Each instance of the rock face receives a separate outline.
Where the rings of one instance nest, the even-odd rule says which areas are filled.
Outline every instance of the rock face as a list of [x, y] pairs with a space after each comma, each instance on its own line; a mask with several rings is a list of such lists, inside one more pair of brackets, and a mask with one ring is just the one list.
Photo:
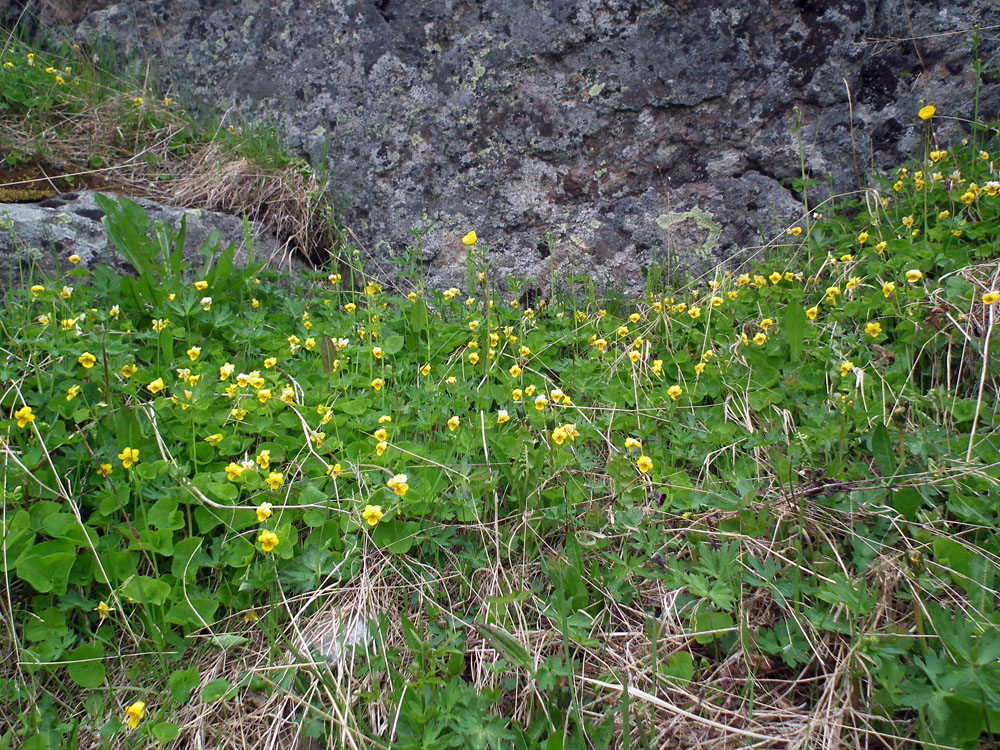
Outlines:
[[[71, 266], [67, 259], [72, 254], [79, 255], [81, 267], [100, 263], [125, 273], [133, 269], [109, 242], [101, 223], [104, 213], [95, 202], [93, 192], [65, 194], [39, 203], [0, 204], [0, 299], [5, 291], [31, 278], [33, 269], [49, 274], [64, 271]], [[151, 221], [164, 220], [177, 229], [183, 216], [186, 220], [185, 257], [196, 269], [202, 262], [196, 252], [212, 231], [220, 230], [222, 250], [232, 242], [237, 245], [233, 263], [239, 267], [245, 266], [248, 257], [242, 220], [226, 214], [169, 208], [148, 200], [136, 199], [137, 203], [143, 207]], [[291, 262], [287, 256], [282, 258], [275, 238], [257, 234], [254, 239], [254, 257], [278, 266]]]
[[[810, 204], [866, 182], [869, 172], [897, 165], [901, 154], [918, 152], [925, 128], [915, 115], [924, 100], [938, 106], [935, 131], [943, 143], [958, 135], [957, 119], [973, 115], [974, 83], [970, 34], [972, 27], [1000, 25], [1000, 5], [993, 0], [775, 0], [765, 3], [734, 0], [243, 0], [128, 0], [88, 15], [76, 29], [83, 38], [112, 37], [121, 51], [154, 59], [161, 75], [198, 99], [237, 102], [278, 122], [294, 148], [328, 164], [335, 191], [349, 205], [348, 222], [377, 258], [405, 257], [416, 227], [428, 227], [420, 251], [433, 284], [462, 286], [467, 274], [462, 234], [476, 228], [497, 271], [532, 278], [544, 289], [552, 269], [559, 276], [581, 272], [627, 291], [643, 288], [642, 269], [652, 263], [696, 268], [758, 248], [800, 218], [803, 202], [791, 183], [802, 176], [792, 111], [801, 112], [801, 147], [807, 177], [822, 183], [811, 189]], [[979, 93], [980, 114], [993, 119], [1000, 104], [998, 86], [989, 78]], [[991, 58], [998, 44], [994, 33], [983, 40], [981, 56]]]

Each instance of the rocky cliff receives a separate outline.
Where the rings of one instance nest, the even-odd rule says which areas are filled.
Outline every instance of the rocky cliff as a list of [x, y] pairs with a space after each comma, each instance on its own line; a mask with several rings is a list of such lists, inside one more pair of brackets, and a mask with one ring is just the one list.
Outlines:
[[[624, 288], [640, 288], [642, 267], [677, 260], [690, 267], [759, 247], [801, 217], [802, 202], [791, 183], [801, 177], [799, 142], [792, 126], [795, 107], [801, 114], [801, 141], [807, 175], [822, 183], [812, 188], [810, 203], [865, 183], [871, 171], [896, 165], [901, 154], [918, 151], [923, 130], [915, 114], [924, 100], [938, 106], [936, 129], [941, 138], [960, 137], [961, 121], [974, 113], [971, 30], [980, 24], [983, 58], [996, 51], [1000, 9], [993, 0], [770, 0], [671, 0], [127, 0], [70, 20], [83, 38], [113, 38], [121, 53], [152, 58], [162, 77], [198, 99], [239, 103], [278, 121], [295, 148], [326, 164], [348, 209], [347, 220], [378, 259], [401, 255], [413, 241], [412, 228], [430, 226], [422, 247], [434, 284], [461, 284], [466, 274], [461, 236], [473, 227], [488, 245], [494, 268], [546, 282], [551, 266], [561, 275], [581, 271]], [[999, 89], [988, 75], [978, 101], [982, 115], [993, 119], [1000, 106]]]

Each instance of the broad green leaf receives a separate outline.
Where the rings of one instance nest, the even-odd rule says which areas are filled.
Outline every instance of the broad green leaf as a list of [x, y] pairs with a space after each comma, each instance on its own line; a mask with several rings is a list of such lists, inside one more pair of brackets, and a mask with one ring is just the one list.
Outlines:
[[190, 696], [191, 691], [200, 684], [200, 677], [197, 669], [193, 667], [187, 669], [174, 671], [168, 678], [168, 685], [172, 698], [178, 703], [182, 705], [186, 704]]
[[83, 688], [96, 688], [103, 684], [106, 676], [106, 670], [103, 663], [104, 649], [102, 645], [96, 642], [79, 646], [67, 655], [68, 664], [67, 669], [70, 677], [75, 684]]
[[211, 703], [225, 696], [231, 687], [231, 683], [227, 680], [223, 678], [219, 678], [207, 684], [202, 691], [201, 698], [204, 703]]

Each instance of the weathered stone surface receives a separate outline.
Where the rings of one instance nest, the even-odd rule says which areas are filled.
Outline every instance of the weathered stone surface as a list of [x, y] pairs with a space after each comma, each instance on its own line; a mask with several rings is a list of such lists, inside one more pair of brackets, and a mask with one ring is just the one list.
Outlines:
[[[38, 203], [0, 204], [0, 293], [31, 277], [32, 269], [49, 274], [62, 272], [71, 266], [67, 259], [73, 253], [81, 257], [80, 266], [103, 264], [125, 273], [132, 272], [131, 266], [109, 242], [101, 223], [104, 213], [95, 202], [93, 192], [70, 193]], [[242, 221], [238, 218], [219, 213], [171, 208], [143, 199], [135, 199], [145, 210], [151, 221], [164, 220], [175, 228], [179, 227], [182, 217], [186, 217], [185, 258], [194, 269], [203, 263], [196, 252], [212, 231], [218, 229], [221, 236], [221, 249], [226, 249], [231, 241], [237, 245], [233, 263], [238, 267], [245, 266], [248, 257]], [[254, 238], [254, 255], [259, 260], [266, 260], [273, 265], [300, 270], [303, 264], [282, 255], [274, 237], [256, 234]]]
[[[577, 268], [632, 290], [642, 287], [640, 268], [677, 255], [690, 269], [762, 244], [798, 218], [802, 205], [789, 187], [800, 174], [799, 146], [790, 125], [794, 107], [802, 113], [802, 143], [808, 175], [847, 191], [875, 167], [887, 168], [920, 146], [923, 129], [915, 114], [923, 100], [934, 102], [945, 118], [969, 118], [973, 107], [970, 37], [963, 31], [1000, 24], [1000, 6], [993, 0], [774, 0], [765, 4], [740, 0], [377, 0], [127, 0], [89, 15], [77, 29], [84, 38], [113, 37], [121, 52], [153, 58], [164, 75], [208, 102], [235, 100], [277, 120], [296, 148], [318, 161], [325, 152], [336, 192], [350, 204], [349, 222], [377, 256], [399, 255], [412, 240], [411, 227], [434, 223], [423, 244], [432, 283], [459, 286], [466, 276], [461, 235], [474, 227], [489, 246], [496, 269], [546, 282], [551, 264], [565, 273]], [[995, 117], [1000, 99], [996, 84], [988, 80], [980, 95], [981, 113]], [[941, 119], [934, 124], [942, 141], [959, 128], [957, 119]], [[997, 48], [996, 35], [985, 35], [982, 52], [988, 58]], [[814, 188], [814, 204], [829, 188]]]

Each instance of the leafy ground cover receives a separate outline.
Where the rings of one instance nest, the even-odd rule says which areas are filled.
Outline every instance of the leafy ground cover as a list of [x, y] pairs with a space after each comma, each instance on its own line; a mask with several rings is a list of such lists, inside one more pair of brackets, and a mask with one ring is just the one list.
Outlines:
[[[926, 151], [851, 202], [821, 205], [767, 246], [767, 253], [672, 289], [651, 288], [644, 300], [606, 299], [568, 287], [552, 299], [530, 299], [491, 275], [487, 238], [467, 237], [469, 276], [464, 289], [391, 288], [349, 261], [299, 279], [232, 263], [232, 252], [208, 245], [199, 269], [180, 263], [183, 230], [152, 225], [129, 200], [105, 201], [107, 235], [137, 269], [129, 278], [60, 257], [61, 277], [31, 276], [4, 297], [0, 389], [3, 658], [0, 747], [505, 747], [980, 747], [1000, 726], [1000, 616], [997, 611], [998, 417], [995, 326], [1000, 284], [995, 131], [976, 125], [967, 143], [938, 144], [933, 107], [913, 114], [926, 133]], [[74, 73], [7, 50], [19, 75], [59, 97]], [[124, 122], [147, 110], [118, 102]]]

